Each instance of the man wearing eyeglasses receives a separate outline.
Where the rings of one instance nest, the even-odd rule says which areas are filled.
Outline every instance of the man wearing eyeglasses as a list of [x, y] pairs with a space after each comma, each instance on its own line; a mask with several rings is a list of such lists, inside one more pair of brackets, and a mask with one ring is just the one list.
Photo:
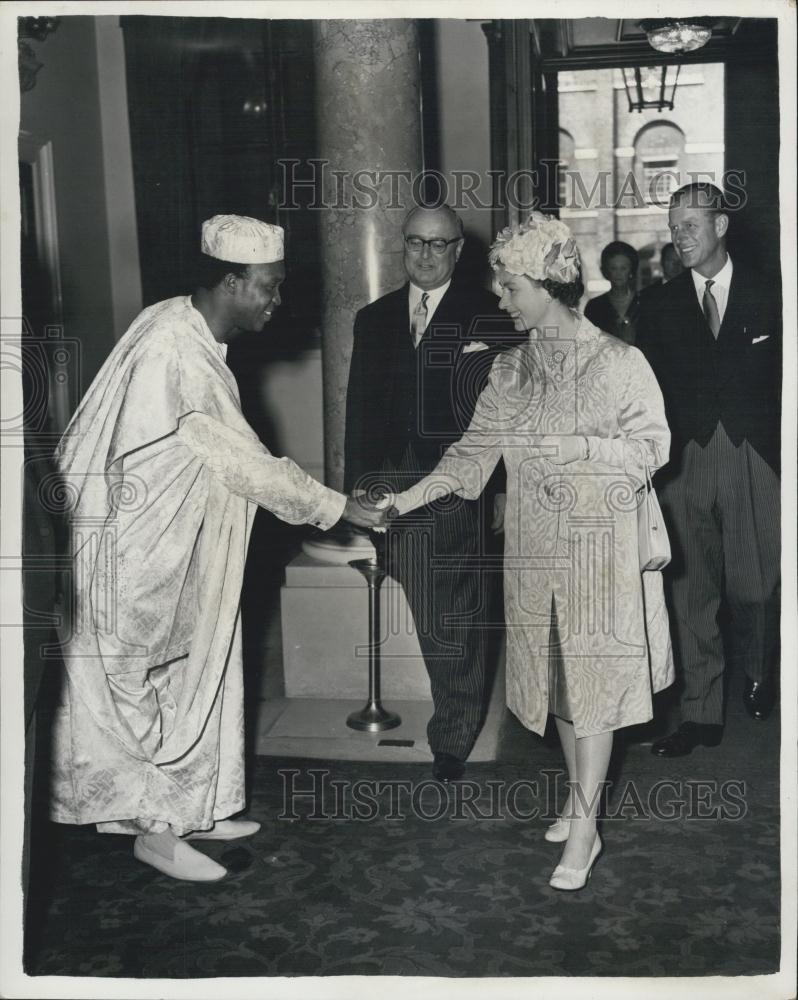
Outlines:
[[[492, 293], [473, 282], [459, 281], [455, 270], [464, 246], [463, 223], [450, 207], [411, 209], [403, 225], [405, 285], [361, 309], [356, 317], [347, 401], [345, 489], [352, 490], [382, 482], [391, 491], [406, 489], [434, 469], [444, 450], [463, 434], [496, 354], [517, 339]], [[401, 583], [411, 610], [431, 684], [433, 711], [427, 730], [435, 779], [446, 782], [460, 779], [482, 722], [485, 702], [488, 592], [497, 574], [480, 573], [478, 561], [486, 552], [481, 501], [457, 501], [425, 508], [392, 522], [386, 549], [389, 573]]]

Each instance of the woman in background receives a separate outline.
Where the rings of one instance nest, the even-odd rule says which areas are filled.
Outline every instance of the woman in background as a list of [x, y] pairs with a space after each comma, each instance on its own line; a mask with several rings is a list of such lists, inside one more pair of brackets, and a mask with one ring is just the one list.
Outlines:
[[554, 714], [569, 776], [569, 796], [561, 817], [546, 832], [546, 840], [566, 843], [549, 885], [566, 891], [583, 888], [602, 845], [596, 826], [598, 804], [606, 777], [614, 730], [652, 718], [652, 694], [673, 681], [673, 667], [661, 574], [640, 572], [635, 493], [647, 474], [666, 463], [670, 440], [659, 387], [643, 354], [595, 328], [575, 308], [583, 292], [579, 252], [568, 228], [557, 220], [534, 212], [526, 223], [500, 233], [489, 254], [501, 292], [500, 306], [529, 337], [523, 344], [497, 357], [464, 437], [448, 449], [433, 474], [391, 500], [400, 515], [451, 492], [472, 500], [479, 495], [501, 457], [508, 473], [504, 563], [508, 706], [526, 727], [542, 736], [549, 712]]
[[605, 246], [601, 255], [601, 274], [612, 284], [609, 291], [589, 301], [584, 310], [585, 317], [597, 327], [630, 345], [635, 343], [637, 321], [640, 309], [640, 302], [636, 290], [636, 279], [639, 262], [637, 251], [629, 244], [619, 241], [614, 241]]

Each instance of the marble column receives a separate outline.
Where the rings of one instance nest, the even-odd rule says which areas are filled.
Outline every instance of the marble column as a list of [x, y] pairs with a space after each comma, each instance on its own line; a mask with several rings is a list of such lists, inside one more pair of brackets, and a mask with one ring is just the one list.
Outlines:
[[319, 157], [326, 162], [323, 185], [326, 208], [320, 214], [323, 293], [322, 308], [325, 463], [327, 484], [340, 490], [343, 480], [345, 404], [354, 317], [359, 308], [402, 284], [405, 278], [402, 263], [401, 224], [407, 210], [411, 184], [406, 181], [399, 184], [385, 177], [380, 184], [379, 173], [402, 171], [407, 179], [416, 176], [421, 170], [421, 124], [418, 35], [414, 20], [393, 19], [389, 20], [323, 20], [314, 23], [314, 61], [316, 74]]

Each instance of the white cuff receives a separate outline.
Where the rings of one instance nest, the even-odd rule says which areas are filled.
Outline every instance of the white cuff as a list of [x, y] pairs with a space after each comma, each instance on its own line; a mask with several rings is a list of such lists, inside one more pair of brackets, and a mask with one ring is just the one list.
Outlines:
[[332, 527], [341, 519], [347, 500], [346, 496], [326, 487], [322, 487], [324, 491], [319, 504], [309, 519], [308, 523], [324, 531], [328, 530]]

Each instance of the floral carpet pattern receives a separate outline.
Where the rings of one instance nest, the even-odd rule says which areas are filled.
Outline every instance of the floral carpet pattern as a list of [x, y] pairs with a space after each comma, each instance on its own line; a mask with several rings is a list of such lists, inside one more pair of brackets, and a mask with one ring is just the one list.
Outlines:
[[48, 826], [46, 857], [40, 854], [29, 906], [28, 972], [35, 975], [154, 977], [398, 975], [465, 977], [739, 975], [775, 972], [779, 961], [779, 891], [778, 736], [744, 719], [750, 730], [722, 755], [703, 748], [678, 761], [658, 761], [640, 743], [619, 750], [602, 830], [605, 847], [585, 890], [560, 894], [546, 884], [561, 849], [544, 841], [545, 819], [528, 817], [548, 807], [540, 772], [561, 767], [558, 750], [533, 737], [510, 760], [469, 766], [466, 790], [434, 786], [425, 766], [257, 758], [253, 766], [250, 817], [263, 821], [261, 832], [246, 841], [197, 845], [230, 869], [226, 880], [205, 886], [174, 881], [132, 859], [131, 838], [96, 834], [92, 828]]

